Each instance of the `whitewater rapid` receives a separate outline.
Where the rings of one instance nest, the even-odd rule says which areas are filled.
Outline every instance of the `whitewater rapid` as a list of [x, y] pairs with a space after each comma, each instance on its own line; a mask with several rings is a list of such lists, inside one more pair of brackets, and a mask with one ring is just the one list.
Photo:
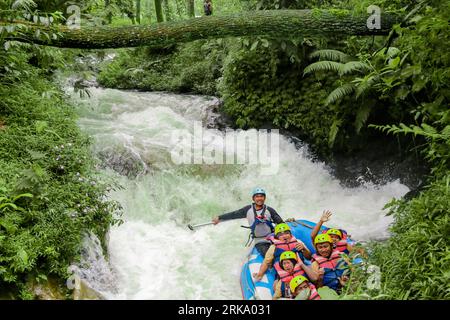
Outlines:
[[[298, 218], [317, 221], [326, 208], [334, 213], [328, 225], [346, 229], [356, 241], [388, 238], [388, 227], [392, 220], [381, 208], [393, 198], [399, 198], [408, 192], [408, 188], [397, 180], [381, 185], [366, 184], [357, 188], [344, 188], [329, 172], [324, 163], [313, 161], [306, 145], [298, 148], [286, 137], [279, 135], [279, 165], [277, 174], [262, 174], [258, 164], [210, 165], [176, 165], [170, 155], [179, 142], [172, 140], [173, 131], [184, 130], [192, 135], [195, 121], [206, 125], [211, 114], [211, 106], [218, 103], [217, 98], [189, 95], [179, 95], [164, 93], [147, 93], [96, 88], [90, 88], [91, 99], [79, 99], [80, 128], [93, 137], [93, 152], [103, 161], [102, 174], [116, 179], [124, 188], [110, 193], [111, 198], [120, 202], [123, 207], [123, 224], [112, 228], [109, 235], [109, 268], [113, 286], [96, 285], [94, 276], [90, 277], [92, 285], [110, 299], [242, 299], [239, 281], [240, 268], [248, 250], [245, 246], [249, 230], [239, 227], [246, 224], [246, 220], [236, 220], [200, 228], [195, 231], [189, 230], [185, 225], [207, 222], [214, 216], [240, 208], [251, 203], [250, 191], [257, 185], [267, 190], [267, 204], [276, 209], [283, 218]], [[220, 138], [224, 132], [209, 129], [204, 135]]]

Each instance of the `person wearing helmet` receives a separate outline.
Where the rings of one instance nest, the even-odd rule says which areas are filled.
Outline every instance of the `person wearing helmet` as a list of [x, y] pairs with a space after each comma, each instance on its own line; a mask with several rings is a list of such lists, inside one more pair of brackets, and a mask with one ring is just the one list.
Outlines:
[[274, 268], [276, 269], [279, 280], [274, 281], [274, 294], [273, 299], [288, 298], [292, 298], [289, 284], [292, 279], [297, 276], [305, 276], [313, 278], [315, 280], [317, 280], [315, 272], [300, 259], [298, 253], [291, 251], [286, 251], [281, 254], [279, 262], [275, 263]]
[[253, 203], [238, 210], [223, 214], [212, 219], [213, 224], [217, 224], [223, 221], [235, 219], [247, 218], [250, 230], [251, 230], [250, 235], [255, 241], [255, 246], [259, 253], [264, 257], [270, 246], [270, 241], [265, 238], [274, 231], [273, 224], [278, 224], [283, 222], [283, 220], [276, 211], [276, 210], [270, 207], [265, 204], [266, 196], [266, 192], [264, 189], [257, 187], [252, 192], [252, 197]]
[[[333, 242], [333, 248], [341, 252], [348, 254], [352, 250], [352, 246], [348, 243], [347, 239], [347, 235], [345, 231], [338, 229], [331, 228], [325, 231], [331, 238]], [[332, 214], [329, 210], [323, 211], [323, 213], [319, 221], [316, 225], [311, 233], [311, 237], [313, 241], [319, 233], [322, 226], [325, 222], [329, 221]]]
[[292, 235], [290, 227], [285, 223], [281, 223], [276, 225], [274, 234], [267, 237], [268, 240], [272, 243], [265, 255], [264, 261], [263, 261], [258, 272], [253, 274], [255, 280], [260, 281], [269, 267], [271, 266], [273, 262], [278, 262], [280, 257], [283, 252], [288, 251], [292, 251], [300, 253], [300, 259], [311, 259], [311, 253], [306, 246], [302, 241], [298, 240]]
[[319, 300], [321, 299], [317, 291], [315, 286], [311, 283], [310, 283], [306, 277], [300, 275], [295, 277], [290, 281], [289, 286], [290, 291], [292, 299], [301, 300]]
[[327, 233], [317, 235], [314, 240], [314, 245], [317, 253], [313, 254], [311, 266], [318, 276], [317, 283], [316, 281], [317, 287], [326, 286], [338, 292], [348, 279], [346, 272], [350, 270], [344, 254], [333, 248], [333, 241]]

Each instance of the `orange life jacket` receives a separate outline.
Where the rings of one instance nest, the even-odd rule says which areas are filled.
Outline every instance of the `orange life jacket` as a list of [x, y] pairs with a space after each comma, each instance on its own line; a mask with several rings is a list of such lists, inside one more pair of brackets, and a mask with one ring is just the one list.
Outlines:
[[323, 268], [325, 272], [323, 276], [323, 285], [335, 290], [340, 287], [339, 277], [344, 273], [344, 269], [337, 269], [337, 264], [342, 260], [341, 253], [337, 250], [333, 250], [329, 258], [323, 257], [313, 253], [312, 261], [316, 261], [320, 268]]
[[282, 269], [280, 262], [279, 261], [274, 264], [274, 266], [281, 281], [288, 283], [295, 277], [300, 275], [305, 276], [305, 272], [299, 263], [295, 264], [293, 271], [290, 273]]
[[333, 250], [329, 258], [326, 258], [321, 256], [316, 253], [312, 255], [312, 261], [316, 261], [319, 265], [320, 269], [321, 268], [335, 269], [338, 262], [341, 258], [340, 252], [337, 250]]
[[333, 247], [334, 249], [340, 251], [338, 252], [348, 253], [347, 246], [348, 245], [347, 240], [341, 239], [343, 240], [338, 241], [337, 243], [333, 244]]
[[285, 251], [291, 251], [295, 252], [299, 251], [295, 249], [296, 246], [299, 242], [293, 235], [290, 240], [287, 242], [282, 241], [277, 239], [272, 235], [265, 238], [271, 242], [271, 243], [275, 245], [276, 248], [274, 253], [274, 257], [275, 261], [278, 261], [281, 254]]
[[315, 286], [313, 284], [309, 283], [309, 287], [311, 291], [311, 293], [308, 299], [309, 300], [319, 300], [321, 299], [317, 291]]

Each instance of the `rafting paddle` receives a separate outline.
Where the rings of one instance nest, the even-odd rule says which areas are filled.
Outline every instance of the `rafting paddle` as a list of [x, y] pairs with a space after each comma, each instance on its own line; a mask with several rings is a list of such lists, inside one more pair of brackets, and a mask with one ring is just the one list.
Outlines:
[[207, 222], [209, 223], [205, 223], [194, 225], [188, 224], [187, 227], [191, 230], [193, 231], [195, 227], [196, 228], [199, 227], [213, 224], [213, 222]]

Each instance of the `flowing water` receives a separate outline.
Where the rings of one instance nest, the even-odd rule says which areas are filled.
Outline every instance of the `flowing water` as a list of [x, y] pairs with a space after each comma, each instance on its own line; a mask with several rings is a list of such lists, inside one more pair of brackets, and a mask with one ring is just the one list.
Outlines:
[[[357, 188], [344, 188], [327, 170], [325, 164], [313, 161], [306, 146], [297, 146], [287, 137], [279, 135], [279, 168], [277, 174], [265, 175], [258, 164], [194, 165], [176, 165], [171, 157], [171, 151], [182, 143], [171, 138], [174, 130], [183, 130], [187, 136], [194, 134], [194, 123], [199, 121], [206, 125], [211, 115], [210, 107], [218, 102], [216, 98], [162, 93], [147, 93], [91, 88], [91, 98], [81, 100], [79, 126], [94, 138], [94, 151], [103, 163], [102, 173], [108, 177], [115, 177], [124, 188], [111, 193], [111, 197], [121, 203], [124, 209], [123, 224], [112, 228], [109, 235], [109, 266], [105, 267], [105, 259], [90, 259], [91, 267], [84, 270], [85, 278], [109, 299], [241, 299], [239, 280], [240, 268], [248, 250], [245, 245], [249, 230], [239, 227], [246, 224], [246, 220], [234, 220], [204, 227], [191, 231], [185, 225], [207, 222], [216, 215], [238, 209], [251, 202], [250, 191], [256, 186], [263, 186], [268, 193], [267, 204], [275, 208], [284, 219], [292, 217], [317, 221], [325, 208], [333, 211], [332, 220], [326, 225], [344, 228], [357, 240], [383, 239], [387, 237], [391, 217], [386, 217], [382, 207], [394, 197], [399, 198], [409, 190], [397, 180], [379, 186], [367, 184]], [[203, 135], [220, 139], [224, 133], [217, 130], [209, 130]], [[97, 284], [95, 279], [110, 282], [108, 286]], [[111, 271], [107, 278], [99, 274]]]

